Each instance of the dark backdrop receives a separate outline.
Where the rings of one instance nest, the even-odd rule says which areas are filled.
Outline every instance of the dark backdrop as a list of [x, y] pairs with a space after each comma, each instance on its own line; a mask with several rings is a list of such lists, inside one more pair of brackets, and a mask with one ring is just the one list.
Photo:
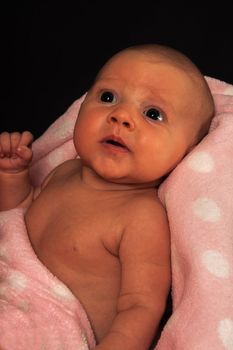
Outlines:
[[137, 4], [133, 1], [81, 1], [73, 2], [65, 1], [49, 2], [18, 1], [14, 4], [10, 2], [1, 9], [1, 56], [3, 60], [1, 64], [1, 82], [2, 86], [1, 103], [0, 131], [7, 130], [11, 131], [28, 129], [32, 131], [35, 137], [40, 136], [53, 121], [66, 110], [71, 103], [88, 89], [97, 71], [108, 58], [117, 51], [129, 45], [154, 42], [171, 46], [182, 51], [196, 63], [204, 74], [233, 84], [233, 49], [231, 11], [226, 2], [221, 10], [221, 3], [209, 6], [204, 0], [201, 6], [188, 1], [180, 3], [176, 1], [142, 1]]

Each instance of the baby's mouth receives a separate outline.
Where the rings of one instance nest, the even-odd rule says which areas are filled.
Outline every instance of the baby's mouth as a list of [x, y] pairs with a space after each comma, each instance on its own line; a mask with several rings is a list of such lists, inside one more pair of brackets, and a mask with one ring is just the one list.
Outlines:
[[111, 145], [117, 148], [124, 150], [129, 151], [128, 147], [125, 144], [121, 138], [115, 136], [111, 136], [109, 137], [108, 137], [103, 140], [102, 139], [102, 143]]
[[122, 144], [116, 141], [109, 139], [111, 140], [106, 140], [105, 143], [111, 144], [115, 146], [124, 148], [126, 147]]

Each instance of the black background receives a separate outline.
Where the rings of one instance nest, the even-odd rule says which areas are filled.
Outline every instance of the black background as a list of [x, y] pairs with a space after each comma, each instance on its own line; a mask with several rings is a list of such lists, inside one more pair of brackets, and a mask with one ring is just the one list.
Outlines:
[[233, 50], [231, 10], [226, 1], [215, 4], [202, 1], [203, 5], [191, 2], [157, 1], [141, 1], [137, 4], [133, 1], [81, 1], [73, 2], [65, 1], [49, 2], [20, 1], [14, 4], [10, 2], [1, 9], [1, 83], [2, 87], [1, 98], [1, 104], [0, 131], [30, 130], [36, 138], [42, 134], [51, 123], [67, 109], [72, 102], [86, 92], [98, 70], [110, 56], [121, 49], [130, 45], [153, 42], [168, 45], [180, 50], [191, 58], [198, 66], [204, 74], [233, 84]]

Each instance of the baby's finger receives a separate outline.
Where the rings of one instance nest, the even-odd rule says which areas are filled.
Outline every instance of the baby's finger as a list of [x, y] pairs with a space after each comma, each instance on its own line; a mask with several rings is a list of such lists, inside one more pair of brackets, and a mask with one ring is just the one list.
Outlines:
[[16, 153], [21, 159], [21, 163], [22, 161], [24, 166], [25, 164], [25, 166], [29, 164], [32, 158], [33, 152], [32, 154], [32, 150], [28, 147], [23, 145], [22, 146], [18, 146], [18, 148], [16, 149]]
[[31, 132], [27, 131], [24, 131], [21, 135], [21, 139], [18, 146], [20, 147], [21, 146], [30, 146], [33, 140], [33, 136]]
[[11, 150], [12, 154], [15, 154], [18, 146], [20, 142], [21, 138], [21, 134], [18, 132], [14, 132], [10, 135], [11, 139]]
[[8, 158], [10, 155], [11, 151], [11, 147], [10, 134], [7, 132], [2, 132], [0, 136], [0, 149], [1, 147], [0, 153], [1, 157], [7, 156]]

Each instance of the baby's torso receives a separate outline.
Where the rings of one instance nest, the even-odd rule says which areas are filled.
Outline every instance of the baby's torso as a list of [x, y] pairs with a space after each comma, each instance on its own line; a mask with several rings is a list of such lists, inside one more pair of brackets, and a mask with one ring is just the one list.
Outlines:
[[118, 255], [118, 250], [122, 233], [126, 224], [127, 201], [121, 196], [95, 191], [91, 191], [80, 186], [75, 175], [67, 179], [59, 179], [48, 184], [28, 210], [25, 217], [30, 241], [38, 257], [47, 268], [71, 289], [83, 305], [98, 336], [103, 337], [116, 313], [116, 306], [120, 283], [120, 265]]

